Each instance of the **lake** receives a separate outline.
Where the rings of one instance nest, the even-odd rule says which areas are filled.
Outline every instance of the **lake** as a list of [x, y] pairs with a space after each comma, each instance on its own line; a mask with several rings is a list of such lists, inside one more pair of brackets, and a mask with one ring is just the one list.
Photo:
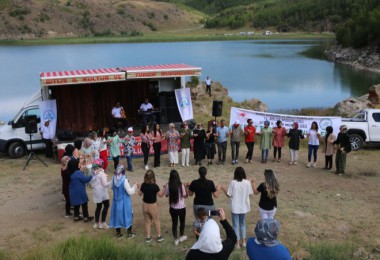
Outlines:
[[365, 94], [370, 86], [376, 83], [380, 83], [380, 75], [375, 73], [355, 71], [347, 67], [328, 62], [324, 57], [323, 50], [334, 42], [325, 40], [250, 40], [244, 41], [177, 42], [169, 43], [139, 43], [38, 46], [0, 46], [0, 88], [1, 92], [0, 101], [0, 119], [7, 121], [11, 119], [26, 100], [40, 88], [39, 73], [49, 71], [119, 67], [143, 65], [153, 65], [175, 63], [185, 63], [202, 68], [202, 81], [209, 75], [212, 80], [221, 82], [229, 91], [229, 95], [236, 101], [242, 101], [246, 99], [257, 98], [269, 106], [270, 111], [274, 111], [312, 107], [332, 107], [340, 100], [353, 96], [359, 96]]

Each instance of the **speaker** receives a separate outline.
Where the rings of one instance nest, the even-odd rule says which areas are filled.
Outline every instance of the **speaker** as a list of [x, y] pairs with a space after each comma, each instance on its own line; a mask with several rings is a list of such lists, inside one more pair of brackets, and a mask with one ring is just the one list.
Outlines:
[[38, 132], [37, 121], [37, 117], [35, 116], [26, 116], [25, 119], [25, 133], [28, 134], [33, 134]]
[[212, 116], [217, 117], [223, 116], [222, 115], [222, 109], [223, 101], [219, 101], [215, 100], [213, 101], [212, 112]]

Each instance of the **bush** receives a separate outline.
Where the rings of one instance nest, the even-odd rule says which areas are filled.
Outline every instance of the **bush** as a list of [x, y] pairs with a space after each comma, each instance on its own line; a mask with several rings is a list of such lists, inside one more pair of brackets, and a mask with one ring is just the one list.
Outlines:
[[10, 16], [14, 17], [18, 16], [22, 16], [30, 14], [31, 10], [28, 8], [16, 8], [12, 10], [9, 13]]

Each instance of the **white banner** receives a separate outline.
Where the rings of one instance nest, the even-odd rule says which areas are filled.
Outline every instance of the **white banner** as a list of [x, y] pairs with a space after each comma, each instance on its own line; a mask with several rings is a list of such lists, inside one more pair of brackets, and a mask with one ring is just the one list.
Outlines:
[[323, 137], [326, 133], [326, 126], [333, 126], [333, 132], [337, 135], [339, 132], [339, 128], [341, 124], [341, 117], [330, 117], [308, 116], [300, 116], [280, 114], [268, 113], [255, 111], [232, 107], [230, 115], [230, 126], [236, 121], [234, 120], [239, 120], [242, 125], [247, 125], [247, 119], [252, 119], [257, 132], [259, 132], [264, 125], [264, 121], [268, 120], [270, 123], [270, 127], [275, 127], [278, 120], [282, 121], [283, 125], [287, 130], [292, 128], [293, 122], [298, 122], [300, 131], [301, 129], [305, 135], [310, 128], [313, 121], [317, 122], [319, 128], [319, 132]]
[[57, 113], [56, 100], [47, 100], [39, 102], [40, 115], [41, 121], [41, 125], [43, 125], [46, 119], [49, 119], [50, 121], [50, 128], [49, 126], [51, 136], [53, 136], [55, 137], [57, 122]]
[[191, 99], [190, 88], [182, 88], [178, 89], [175, 89], [175, 93], [177, 104], [182, 120], [183, 121], [189, 120], [193, 119], [193, 114], [192, 103]]

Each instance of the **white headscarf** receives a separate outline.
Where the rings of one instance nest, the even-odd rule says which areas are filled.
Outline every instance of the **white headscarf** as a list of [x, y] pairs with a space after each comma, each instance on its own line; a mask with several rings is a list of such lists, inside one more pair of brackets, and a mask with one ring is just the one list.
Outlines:
[[223, 247], [220, 235], [220, 230], [218, 224], [213, 219], [209, 219], [204, 225], [199, 238], [197, 242], [195, 243], [191, 249], [198, 249], [203, 252], [208, 253], [217, 253], [221, 251]]

